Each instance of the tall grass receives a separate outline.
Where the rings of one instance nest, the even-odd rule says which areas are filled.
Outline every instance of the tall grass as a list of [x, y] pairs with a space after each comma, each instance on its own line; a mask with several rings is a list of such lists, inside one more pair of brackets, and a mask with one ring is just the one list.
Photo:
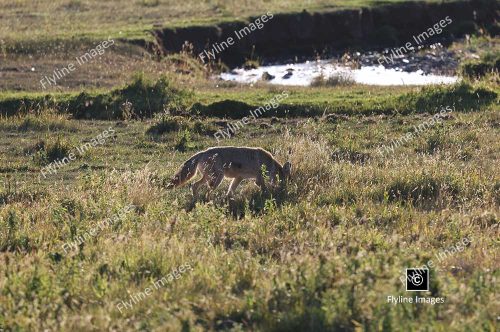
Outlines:
[[14, 129], [21, 132], [32, 131], [38, 132], [71, 131], [76, 131], [77, 129], [75, 125], [67, 120], [70, 118], [69, 114], [64, 114], [58, 113], [54, 110], [49, 109], [37, 114], [32, 113], [24, 114], [20, 114], [14, 117], [0, 119], [0, 126], [6, 130], [12, 130]]
[[[485, 152], [465, 161], [447, 155], [463, 147], [459, 144], [443, 144], [432, 153], [416, 153], [411, 145], [391, 156], [375, 153], [380, 132], [400, 131], [405, 125], [396, 120], [419, 121], [420, 117], [414, 115], [380, 120], [369, 126], [361, 125], [361, 118], [347, 118], [342, 125], [304, 120], [263, 136], [258, 129], [250, 130], [254, 144], [270, 149], [280, 162], [292, 161], [292, 176], [283, 193], [262, 194], [252, 184], [242, 184], [234, 203], [222, 202], [227, 184], [223, 184], [210, 201], [199, 200], [186, 210], [186, 203], [192, 199], [187, 188], [164, 190], [164, 183], [178, 168], [191, 152], [174, 152], [174, 142], [156, 146], [163, 157], [151, 159], [151, 150], [134, 148], [130, 136], [149, 143], [145, 133], [148, 123], [132, 120], [116, 131], [120, 140], [106, 150], [104, 160], [115, 160], [105, 169], [82, 169], [72, 182], [46, 183], [43, 195], [20, 196], [32, 192], [34, 187], [10, 189], [8, 198], [0, 200], [0, 246], [4, 268], [0, 284], [0, 324], [5, 328], [62, 330], [97, 329], [225, 330], [353, 330], [358, 329], [398, 331], [401, 327], [456, 330], [494, 328], [497, 314], [494, 302], [499, 267], [496, 258], [495, 229], [498, 225], [499, 193], [500, 183], [493, 164], [499, 156]], [[431, 277], [432, 296], [446, 297], [444, 305], [391, 305], [386, 302], [386, 295], [407, 295], [398, 277], [406, 267], [420, 266], [466, 236], [473, 241], [467, 248], [439, 262]], [[488, 142], [494, 152], [498, 147], [494, 129], [494, 110], [487, 113], [469, 113], [445, 124], [463, 145]], [[357, 125], [352, 144], [372, 155], [365, 163], [351, 163], [333, 157], [339, 146], [327, 139], [329, 133], [341, 139], [352, 133]], [[188, 263], [194, 268], [120, 313], [117, 304], [144, 290], [177, 267]], [[62, 246], [91, 231], [97, 224], [131, 204], [136, 208], [67, 253]], [[194, 143], [201, 146], [213, 145], [213, 139], [193, 135]], [[37, 140], [36, 132], [27, 132], [30, 143]], [[248, 144], [249, 137], [242, 137], [235, 145]], [[62, 178], [70, 175], [70, 170], [60, 169]], [[444, 307], [448, 315], [436, 319]], [[69, 132], [71, 141], [80, 132]], [[124, 153], [126, 158], [120, 164], [117, 158]], [[468, 127], [474, 121], [483, 126]]]
[[322, 74], [318, 76], [313, 79], [310, 85], [313, 87], [329, 86], [333, 87], [334, 86], [343, 86], [354, 85], [355, 82], [352, 76], [349, 72], [339, 72], [326, 77]]

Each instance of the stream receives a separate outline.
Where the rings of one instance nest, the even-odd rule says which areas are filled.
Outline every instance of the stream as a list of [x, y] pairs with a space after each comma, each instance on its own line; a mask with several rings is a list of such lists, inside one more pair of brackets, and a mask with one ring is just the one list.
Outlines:
[[[341, 59], [335, 58], [320, 60], [310, 60], [263, 65], [256, 68], [236, 68], [220, 75], [220, 79], [227, 81], [232, 81], [245, 84], [254, 84], [258, 82], [266, 82], [270, 84], [297, 86], [309, 86], [318, 76], [322, 76], [325, 80], [332, 77], [345, 81], [361, 84], [386, 86], [395, 85], [419, 85], [442, 84], [452, 84], [458, 81], [458, 77], [453, 75], [456, 69], [456, 62], [452, 53], [440, 48], [389, 59], [389, 50], [380, 53], [370, 52], [366, 54], [355, 53], [351, 55], [344, 55]], [[387, 61], [380, 61], [385, 54]]]

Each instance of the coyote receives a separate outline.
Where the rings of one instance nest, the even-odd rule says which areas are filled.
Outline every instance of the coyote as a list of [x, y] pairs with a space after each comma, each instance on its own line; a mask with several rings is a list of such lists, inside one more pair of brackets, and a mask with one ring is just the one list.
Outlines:
[[196, 196], [201, 185], [208, 183], [210, 190], [215, 190], [220, 184], [224, 177], [233, 178], [226, 196], [231, 197], [237, 187], [243, 179], [255, 179], [256, 184], [264, 191], [266, 188], [264, 179], [268, 178], [272, 185], [276, 185], [278, 181], [282, 183], [289, 177], [291, 169], [291, 164], [288, 160], [283, 166], [273, 157], [271, 153], [261, 148], [226, 146], [228, 147], [213, 147], [197, 153], [187, 160], [179, 171], [174, 176], [167, 186], [168, 189], [181, 186], [194, 177], [198, 169], [203, 177], [192, 185], [193, 196]]

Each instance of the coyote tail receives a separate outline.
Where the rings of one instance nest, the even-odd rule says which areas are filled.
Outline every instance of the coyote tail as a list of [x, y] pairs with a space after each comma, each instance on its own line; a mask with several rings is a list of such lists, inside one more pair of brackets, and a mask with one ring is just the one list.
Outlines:
[[195, 176], [200, 157], [199, 153], [193, 156], [185, 162], [182, 167], [174, 176], [170, 181], [166, 188], [169, 189], [181, 186], [183, 185], [193, 177]]

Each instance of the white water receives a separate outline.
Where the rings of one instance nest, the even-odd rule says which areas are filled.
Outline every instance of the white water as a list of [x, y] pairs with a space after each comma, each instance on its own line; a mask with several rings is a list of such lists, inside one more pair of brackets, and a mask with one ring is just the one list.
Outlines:
[[[319, 60], [317, 61], [307, 61], [303, 63], [293, 64], [262, 66], [258, 68], [246, 70], [239, 68], [227, 73], [222, 73], [220, 77], [224, 80], [250, 84], [262, 81], [262, 73], [267, 72], [276, 78], [266, 82], [273, 84], [303, 86], [308, 86], [315, 77], [322, 75], [326, 78], [337, 73], [343, 73], [349, 76], [357, 83], [371, 85], [417, 85], [440, 84], [451, 84], [457, 81], [459, 77], [451, 76], [426, 75], [420, 70], [413, 72], [405, 72], [398, 68], [394, 69], [384, 68], [382, 65], [378, 66], [366, 66], [359, 69], [352, 69], [331, 63], [327, 60]], [[293, 74], [287, 78], [282, 77], [288, 72]]]

